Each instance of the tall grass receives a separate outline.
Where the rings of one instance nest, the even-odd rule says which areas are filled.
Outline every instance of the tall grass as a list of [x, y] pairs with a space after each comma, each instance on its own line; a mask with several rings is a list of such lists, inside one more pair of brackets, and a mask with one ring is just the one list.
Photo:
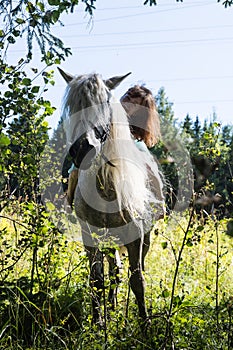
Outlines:
[[[233, 282], [232, 265], [232, 240], [225, 234], [227, 222], [223, 220], [219, 222], [212, 218], [206, 220], [193, 216], [190, 221], [190, 213], [157, 223], [151, 235], [152, 239], [150, 250], [146, 259], [145, 277], [146, 283], [146, 298], [151, 324], [143, 328], [138, 316], [134, 297], [129, 288], [128, 257], [122, 256], [124, 267], [120, 277], [121, 282], [118, 289], [116, 310], [109, 313], [104, 330], [92, 324], [88, 266], [87, 259], [80, 243], [68, 240], [64, 231], [60, 231], [51, 223], [46, 215], [36, 222], [25, 221], [25, 214], [7, 215], [1, 218], [0, 227], [1, 233], [0, 270], [1, 274], [0, 295], [0, 349], [12, 350], [19, 349], [35, 350], [86, 349], [212, 349], [229, 349], [233, 348], [232, 329]], [[109, 286], [106, 264], [105, 278], [106, 290]]]

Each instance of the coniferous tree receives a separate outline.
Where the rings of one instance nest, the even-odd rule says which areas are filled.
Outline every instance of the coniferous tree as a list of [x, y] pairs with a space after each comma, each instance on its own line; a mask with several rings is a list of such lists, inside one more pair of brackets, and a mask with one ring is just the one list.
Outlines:
[[182, 124], [182, 128], [185, 132], [191, 136], [193, 136], [193, 129], [192, 131], [193, 123], [191, 118], [188, 113], [185, 118], [183, 123]]
[[201, 133], [201, 125], [199, 119], [198, 115], [197, 117], [196, 115], [196, 119], [193, 126], [193, 133], [196, 145], [197, 144], [199, 144], [200, 137]]
[[172, 158], [171, 146], [175, 139], [177, 134], [176, 121], [172, 107], [173, 103], [169, 101], [168, 96], [167, 98], [165, 90], [162, 86], [155, 97], [156, 104], [158, 112], [160, 117], [161, 125], [161, 129], [162, 139], [158, 145], [156, 145], [152, 151], [156, 156], [161, 166], [164, 177], [166, 192], [165, 194], [168, 212], [174, 208], [176, 201], [176, 197], [178, 185], [178, 175], [176, 166], [173, 157]]

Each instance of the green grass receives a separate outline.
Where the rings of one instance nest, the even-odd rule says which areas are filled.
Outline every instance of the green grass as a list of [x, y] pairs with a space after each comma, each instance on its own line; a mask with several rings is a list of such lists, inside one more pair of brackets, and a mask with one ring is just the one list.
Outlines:
[[[232, 262], [232, 239], [226, 235], [226, 221], [216, 222], [210, 219], [206, 223], [195, 216], [187, 232], [188, 214], [157, 223], [151, 235], [151, 247], [146, 260], [145, 276], [146, 284], [146, 301], [150, 318], [150, 325], [142, 327], [133, 295], [129, 290], [127, 257], [123, 257], [124, 267], [121, 276], [121, 283], [118, 288], [117, 306], [115, 311], [110, 313], [110, 317], [105, 319], [106, 329], [101, 329], [92, 325], [90, 292], [88, 284], [88, 262], [80, 242], [69, 241], [64, 232], [58, 232], [54, 226], [48, 223], [48, 217], [39, 218], [37, 224], [26, 221], [25, 215], [17, 216], [17, 222], [2, 218], [0, 224], [1, 237], [0, 269], [2, 281], [0, 287], [0, 349], [9, 350], [23, 349], [27, 350], [94, 349], [209, 349], [233, 349], [232, 327], [233, 285]], [[187, 235], [180, 260], [178, 257], [186, 232]], [[174, 281], [176, 265], [179, 264], [178, 273]], [[106, 264], [106, 285], [108, 285]]]

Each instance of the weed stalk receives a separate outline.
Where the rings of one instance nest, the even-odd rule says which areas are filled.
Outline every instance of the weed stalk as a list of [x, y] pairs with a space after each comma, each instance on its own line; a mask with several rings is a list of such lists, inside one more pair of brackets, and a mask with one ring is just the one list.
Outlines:
[[165, 350], [170, 338], [172, 341], [171, 328], [171, 321], [173, 308], [174, 298], [177, 281], [179, 269], [182, 258], [182, 256], [186, 242], [188, 233], [191, 225], [195, 210], [193, 205], [191, 209], [191, 210], [188, 223], [185, 232], [184, 230], [184, 235], [181, 246], [179, 250], [178, 255], [176, 261], [176, 265], [172, 284], [172, 288], [170, 302], [169, 308], [167, 316], [167, 322], [165, 334], [165, 340], [163, 345], [163, 349]]

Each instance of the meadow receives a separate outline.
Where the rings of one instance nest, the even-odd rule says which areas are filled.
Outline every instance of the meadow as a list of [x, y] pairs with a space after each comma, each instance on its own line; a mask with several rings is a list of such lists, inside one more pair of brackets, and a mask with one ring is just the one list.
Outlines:
[[106, 264], [105, 279], [105, 286], [102, 311], [104, 323], [102, 328], [92, 324], [88, 261], [80, 241], [69, 235], [69, 231], [79, 230], [76, 223], [67, 223], [67, 218], [61, 218], [59, 231], [48, 213], [33, 203], [16, 204], [16, 206], [1, 216], [0, 226], [1, 234], [0, 267], [1, 275], [0, 318], [1, 322], [0, 337], [0, 349], [8, 350], [23, 349], [27, 350], [94, 349], [227, 349], [233, 349], [232, 308], [233, 308], [232, 239], [226, 233], [227, 219], [219, 221], [214, 217], [204, 218], [192, 211], [174, 215], [156, 223], [151, 235], [151, 247], [146, 260], [145, 272], [146, 290], [146, 299], [149, 315], [148, 325], [143, 324], [138, 317], [138, 312], [133, 293], [130, 291], [128, 261], [123, 250], [122, 254], [123, 268], [120, 275], [120, 283], [118, 289], [116, 310], [107, 312], [107, 294], [110, 282], [108, 277]]

